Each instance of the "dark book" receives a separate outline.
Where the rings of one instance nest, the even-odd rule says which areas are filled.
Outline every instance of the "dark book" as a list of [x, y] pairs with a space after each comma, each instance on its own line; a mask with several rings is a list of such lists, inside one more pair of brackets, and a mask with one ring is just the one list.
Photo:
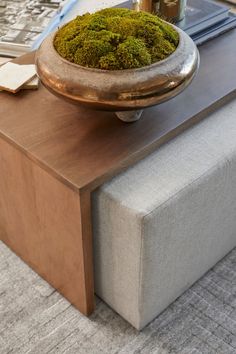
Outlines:
[[187, 0], [187, 5], [185, 14], [185, 18], [177, 23], [177, 26], [184, 30], [188, 34], [191, 36], [195, 35], [200, 32], [222, 21], [227, 19], [229, 15], [229, 7], [214, 2], [209, 0]]
[[209, 40], [214, 38], [234, 28], [236, 28], [236, 15], [230, 13], [227, 19], [216, 24], [200, 32], [193, 36], [191, 37], [198, 46], [204, 43]]

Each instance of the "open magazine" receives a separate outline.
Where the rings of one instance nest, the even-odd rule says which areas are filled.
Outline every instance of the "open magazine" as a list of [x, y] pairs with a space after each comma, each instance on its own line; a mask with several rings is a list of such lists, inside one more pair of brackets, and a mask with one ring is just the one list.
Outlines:
[[127, 0], [0, 0], [0, 55], [3, 56], [14, 57], [19, 56], [27, 52], [38, 48], [42, 41], [48, 34], [72, 19], [78, 14], [82, 14], [88, 12], [93, 12], [102, 8], [115, 6], [122, 3]]
[[34, 49], [39, 45], [43, 38], [45, 31], [51, 31], [56, 28], [78, 0], [0, 0], [0, 55], [15, 57]]

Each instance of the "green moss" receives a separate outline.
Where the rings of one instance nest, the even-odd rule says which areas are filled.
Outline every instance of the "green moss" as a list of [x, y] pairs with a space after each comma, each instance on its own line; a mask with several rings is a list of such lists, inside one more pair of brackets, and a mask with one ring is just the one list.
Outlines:
[[115, 70], [120, 67], [120, 63], [118, 58], [114, 52], [111, 52], [106, 55], [101, 57], [99, 61], [99, 68], [106, 70]]
[[96, 68], [99, 67], [99, 62], [102, 57], [107, 55], [108, 53], [112, 51], [113, 47], [112, 46], [109, 42], [100, 40], [86, 40], [83, 46], [77, 49], [74, 55], [74, 62], [80, 65], [85, 66]]
[[83, 66], [108, 70], [116, 70], [142, 67], [164, 59], [174, 52], [179, 42], [179, 36], [172, 26], [164, 22], [158, 17], [145, 12], [138, 12], [126, 9], [115, 8], [100, 10], [94, 14], [87, 14], [79, 16], [60, 29], [55, 36], [54, 43], [55, 48], [61, 56], [70, 61]]
[[122, 43], [118, 45], [116, 53], [119, 60], [122, 64], [124, 69], [135, 68], [142, 66], [150, 65], [152, 61], [151, 60], [151, 56], [148, 51], [146, 47], [144, 42], [140, 39], [135, 38], [130, 36]]

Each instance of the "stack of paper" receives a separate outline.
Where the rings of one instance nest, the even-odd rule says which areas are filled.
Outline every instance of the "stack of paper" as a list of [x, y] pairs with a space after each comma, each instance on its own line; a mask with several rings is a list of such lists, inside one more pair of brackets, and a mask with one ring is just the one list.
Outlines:
[[37, 89], [39, 84], [39, 80], [36, 74], [35, 65], [20, 65], [10, 62], [8, 62], [0, 67], [0, 90], [7, 91], [12, 93], [16, 93], [22, 89]]

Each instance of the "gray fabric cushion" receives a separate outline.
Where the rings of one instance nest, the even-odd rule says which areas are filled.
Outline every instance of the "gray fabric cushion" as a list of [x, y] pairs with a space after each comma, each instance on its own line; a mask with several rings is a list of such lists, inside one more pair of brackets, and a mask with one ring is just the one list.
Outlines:
[[93, 196], [94, 251], [95, 257], [95, 283], [96, 293], [114, 309], [138, 329], [142, 328], [162, 311], [167, 306], [220, 259], [236, 245], [236, 100], [234, 100], [198, 124], [171, 141], [137, 164], [101, 187]]

